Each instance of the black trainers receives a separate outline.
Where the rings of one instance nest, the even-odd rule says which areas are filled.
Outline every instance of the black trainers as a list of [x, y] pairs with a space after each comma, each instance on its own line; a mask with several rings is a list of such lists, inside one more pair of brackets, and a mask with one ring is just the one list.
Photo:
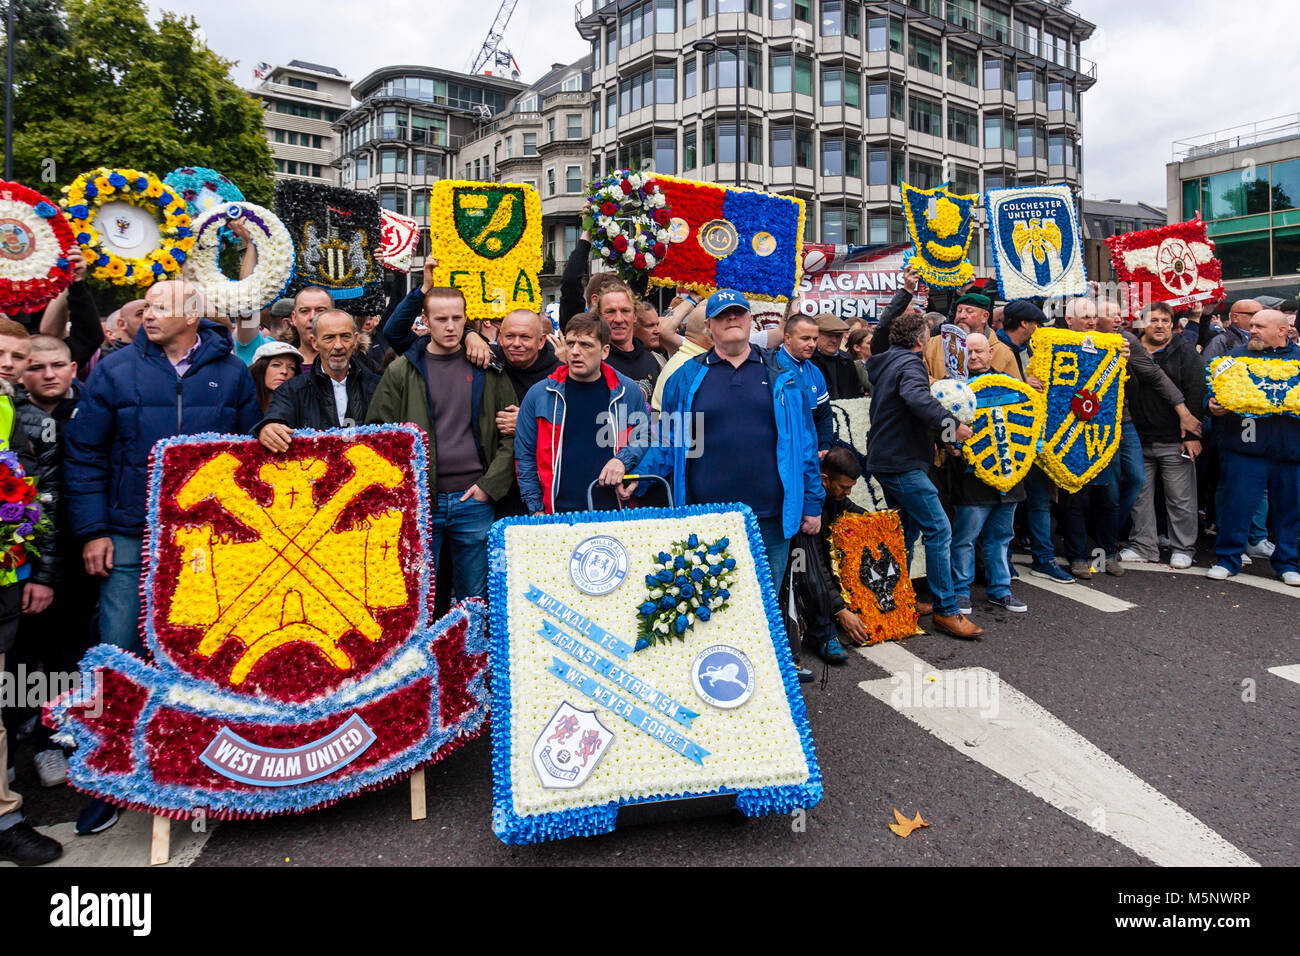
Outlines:
[[795, 662], [795, 667], [800, 683], [810, 683], [814, 681], [815, 677], [812, 671]]
[[58, 859], [63, 853], [62, 845], [55, 840], [40, 833], [27, 822], [23, 821], [0, 831], [0, 860], [7, 860], [22, 866], [42, 865]]
[[79, 814], [75, 826], [75, 832], [79, 835], [89, 835], [102, 832], [113, 826], [118, 820], [118, 812], [114, 806], [104, 801], [94, 798]]

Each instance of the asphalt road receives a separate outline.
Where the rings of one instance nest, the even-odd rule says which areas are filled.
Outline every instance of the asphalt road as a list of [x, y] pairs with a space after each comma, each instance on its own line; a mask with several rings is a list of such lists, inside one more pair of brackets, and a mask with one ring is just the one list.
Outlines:
[[[526, 847], [506, 847], [491, 831], [491, 770], [487, 734], [427, 771], [428, 818], [412, 823], [405, 782], [307, 815], [213, 826], [193, 863], [198, 866], [407, 865], [1005, 865], [1150, 865], [1153, 861], [1114, 836], [1100, 832], [956, 749], [858, 686], [890, 675], [888, 671], [855, 653], [848, 664], [826, 670], [826, 683], [804, 685], [826, 796], [802, 821], [787, 816], [740, 820], [724, 817], [633, 826], [608, 835]], [[1268, 672], [1270, 667], [1300, 663], [1300, 589], [1263, 590], [1234, 580], [1218, 582], [1165, 569], [1070, 585], [1074, 599], [1020, 582], [1015, 591], [1030, 607], [1028, 614], [993, 613], [976, 587], [974, 619], [988, 631], [977, 643], [930, 635], [911, 637], [902, 646], [936, 672], [972, 667], [987, 668], [1258, 864], [1299, 865], [1300, 684]], [[83, 798], [66, 788], [40, 789], [27, 747], [19, 745], [15, 761], [30, 820], [45, 827], [73, 820]], [[109, 861], [108, 847], [129, 838], [122, 825], [96, 837], [74, 838], [76, 862]], [[888, 829], [895, 807], [911, 818], [918, 811], [930, 825], [903, 840]], [[1099, 593], [1135, 606], [1109, 614], [1094, 607]]]

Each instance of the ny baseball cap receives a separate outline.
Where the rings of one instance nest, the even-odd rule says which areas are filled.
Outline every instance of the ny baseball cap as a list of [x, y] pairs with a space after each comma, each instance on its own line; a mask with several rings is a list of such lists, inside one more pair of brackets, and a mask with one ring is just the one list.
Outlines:
[[706, 318], [711, 319], [716, 317], [728, 309], [739, 308], [750, 312], [750, 305], [745, 296], [738, 292], [728, 289], [720, 289], [712, 294], [708, 299], [706, 305]]

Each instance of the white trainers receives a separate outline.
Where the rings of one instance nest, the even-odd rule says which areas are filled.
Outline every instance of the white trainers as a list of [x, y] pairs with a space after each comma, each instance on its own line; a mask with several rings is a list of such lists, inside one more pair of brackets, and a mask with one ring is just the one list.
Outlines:
[[1245, 554], [1242, 554], [1240, 559], [1242, 567], [1248, 566], [1253, 564], [1253, 562], [1249, 555]]
[[1221, 565], [1216, 564], [1208, 569], [1206, 573], [1206, 577], [1215, 580], [1224, 580], [1233, 575], [1233, 572]]
[[1286, 584], [1295, 587], [1300, 587], [1300, 572], [1292, 571], [1283, 572], [1282, 581]]
[[1124, 563], [1153, 563], [1142, 556], [1134, 550], [1126, 547], [1119, 552], [1119, 560]]
[[42, 751], [34, 756], [34, 761], [42, 787], [50, 788], [67, 783], [68, 763], [63, 751], [56, 749]]
[[1178, 569], [1186, 569], [1192, 567], [1193, 563], [1192, 557], [1185, 553], [1179, 552], [1175, 552], [1171, 555], [1170, 562], [1171, 568]]
[[1267, 559], [1271, 558], [1276, 548], [1275, 544], [1269, 540], [1265, 539], [1255, 544], [1249, 544], [1247, 550], [1248, 555], [1252, 557], [1257, 557]]

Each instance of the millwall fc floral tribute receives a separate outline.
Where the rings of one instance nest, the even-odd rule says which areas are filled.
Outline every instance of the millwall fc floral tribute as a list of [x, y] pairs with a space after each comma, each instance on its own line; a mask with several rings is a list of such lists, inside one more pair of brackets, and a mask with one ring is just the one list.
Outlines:
[[727, 606], [736, 576], [736, 562], [727, 549], [731, 541], [725, 537], [711, 543], [704, 543], [692, 533], [686, 540], [673, 543], [671, 550], [657, 553], [654, 571], [646, 575], [647, 599], [639, 608], [638, 650], [650, 644], [685, 638], [698, 621], [706, 622]]
[[75, 238], [69, 225], [56, 206], [39, 193], [17, 183], [0, 180], [0, 311], [7, 313], [37, 311], [70, 285], [72, 272], [68, 254], [75, 245]]
[[539, 276], [542, 266], [542, 213], [537, 189], [528, 184], [441, 180], [433, 185], [430, 195], [430, 224], [431, 256], [437, 260], [433, 285], [459, 288], [465, 296], [469, 319], [501, 319], [506, 313], [520, 308], [540, 313], [542, 303]]
[[640, 283], [667, 253], [672, 215], [662, 189], [651, 173], [635, 173], [629, 170], [621, 170], [593, 184], [584, 209], [583, 228], [591, 237], [593, 257], [604, 263], [629, 282]]
[[424, 434], [411, 426], [385, 426], [296, 433], [287, 456], [271, 455], [253, 440], [211, 435], [165, 439], [154, 448], [149, 495], [145, 629], [153, 665], [107, 644], [91, 649], [82, 664], [82, 688], [50, 705], [51, 715], [76, 741], [69, 777], [77, 788], [118, 804], [182, 819], [200, 811], [218, 818], [266, 815], [311, 809], [381, 785], [444, 756], [484, 730], [486, 652], [482, 602], [467, 601], [431, 627], [426, 457]]
[[1278, 414], [1300, 417], [1300, 362], [1293, 360], [1254, 356], [1227, 356], [1212, 360], [1207, 370], [1208, 382], [1212, 398], [1221, 406], [1231, 412], [1251, 417]]
[[[493, 718], [494, 831], [507, 844], [610, 832], [622, 806], [706, 795], [729, 795], [744, 814], [756, 815], [812, 806], [821, 798], [821, 777], [756, 518], [743, 506], [693, 506], [619, 513], [597, 512], [502, 519], [489, 533]], [[649, 603], [645, 587], [676, 599], [672, 623], [656, 618], [650, 629], [655, 641], [638, 641]], [[681, 577], [715, 593], [703, 600]]]
[[1027, 373], [1046, 384], [1043, 438], [1036, 462], [1053, 481], [1068, 492], [1077, 492], [1108, 465], [1119, 447], [1126, 364], [1123, 354], [1124, 340], [1119, 334], [1039, 328], [1031, 339], [1032, 358]]
[[61, 204], [86, 258], [91, 278], [119, 285], [144, 288], [158, 281], [177, 277], [194, 243], [188, 206], [175, 190], [151, 173], [126, 168], [118, 169], [100, 168], [82, 174], [63, 190]]

